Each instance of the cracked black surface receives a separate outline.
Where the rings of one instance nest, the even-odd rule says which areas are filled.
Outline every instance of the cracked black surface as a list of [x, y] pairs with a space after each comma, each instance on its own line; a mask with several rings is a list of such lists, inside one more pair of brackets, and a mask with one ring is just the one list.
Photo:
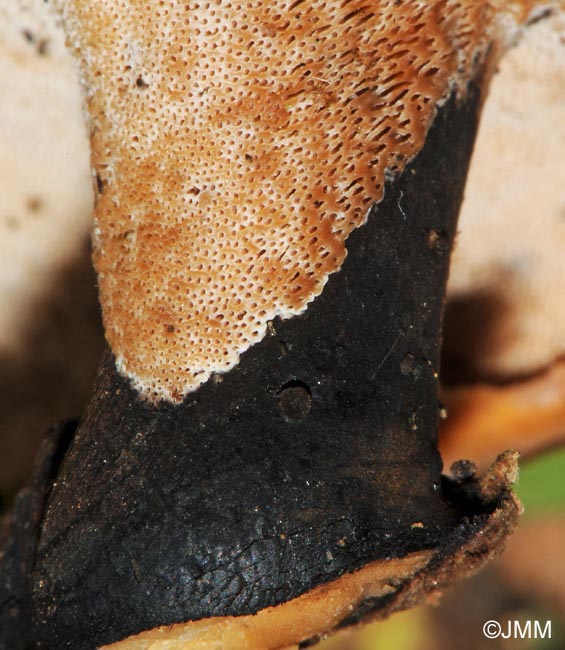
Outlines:
[[437, 383], [441, 320], [450, 250], [476, 128], [479, 92], [473, 85], [460, 104], [453, 98], [439, 110], [422, 152], [387, 189], [384, 200], [372, 210], [366, 225], [353, 232], [347, 240], [348, 255], [340, 272], [331, 276], [321, 296], [314, 300], [303, 315], [284, 321], [276, 319], [268, 337], [245, 353], [236, 369], [204, 385], [178, 406], [144, 404], [116, 372], [110, 352], [106, 353], [93, 397], [50, 494], [33, 573], [33, 648], [90, 650], [142, 630], [179, 621], [215, 616], [248, 614], [288, 600], [371, 561], [458, 543], [471, 533], [460, 520], [474, 513], [457, 511], [441, 490], [441, 460], [437, 451]]

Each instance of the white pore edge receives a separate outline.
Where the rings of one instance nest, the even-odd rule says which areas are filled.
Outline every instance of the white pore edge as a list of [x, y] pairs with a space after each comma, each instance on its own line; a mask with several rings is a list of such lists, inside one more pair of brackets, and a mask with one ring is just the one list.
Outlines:
[[[221, 375], [229, 373], [232, 369], [238, 365], [242, 354], [265, 338], [268, 333], [268, 323], [279, 317], [282, 321], [305, 313], [308, 307], [321, 293], [331, 274], [341, 271], [342, 265], [335, 271], [323, 277], [318, 290], [312, 294], [300, 309], [275, 309], [267, 314], [256, 335], [250, 336], [246, 346], [238, 351], [232, 351], [228, 367], [224, 359], [222, 364], [198, 371], [199, 377], [198, 382], [188, 381], [183, 385], [178, 387], [181, 397], [174, 398], [166, 386], [145, 381], [129, 370], [127, 362], [122, 354], [117, 354], [115, 358], [116, 367], [119, 373], [130, 380], [130, 384], [141, 396], [154, 401], [181, 403], [187, 395], [194, 392], [203, 385], [214, 375]], [[438, 112], [455, 92], [459, 99], [465, 95], [469, 78], [461, 72], [450, 77], [448, 91], [438, 101], [434, 110], [434, 116], [428, 128], [428, 132]], [[502, 28], [498, 33], [503, 34], [502, 43], [502, 51], [515, 42], [518, 35], [517, 23], [507, 14], [500, 17], [499, 24]], [[364, 218], [355, 228], [363, 227], [368, 221], [371, 211], [383, 201], [387, 184], [392, 182], [401, 175], [403, 170], [399, 171], [391, 171], [387, 168], [384, 174], [386, 182], [381, 199], [375, 202], [366, 210]], [[482, 46], [473, 53], [477, 61], [483, 61], [486, 47]], [[417, 150], [405, 163], [409, 164], [418, 154]], [[544, 10], [539, 9], [539, 14]]]
[[[232, 353], [229, 366], [217, 366], [201, 371], [197, 385], [192, 382], [188, 382], [180, 388], [182, 398], [173, 398], [165, 386], [146, 382], [128, 371], [127, 363], [123, 355], [115, 355], [115, 362], [116, 368], [121, 375], [128, 378], [132, 387], [142, 396], [150, 396], [158, 401], [166, 401], [179, 404], [189, 394], [194, 392], [214, 375], [222, 375], [228, 373], [239, 363], [241, 355], [255, 344], [263, 340], [268, 332], [268, 324], [277, 316], [285, 320], [304, 313], [308, 307], [322, 291], [329, 278], [329, 274], [322, 279], [320, 289], [310, 296], [306, 304], [299, 309], [293, 310], [275, 310], [267, 317], [258, 330], [257, 335], [252, 338], [244, 349]], [[369, 209], [364, 221], [366, 224]]]

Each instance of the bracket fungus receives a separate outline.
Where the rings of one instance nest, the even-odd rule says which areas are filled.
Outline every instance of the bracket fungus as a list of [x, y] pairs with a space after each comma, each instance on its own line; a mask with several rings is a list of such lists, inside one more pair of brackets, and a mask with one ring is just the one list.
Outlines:
[[47, 441], [33, 487], [19, 497], [1, 560], [0, 596], [11, 603], [0, 638], [5, 647], [49, 650], [238, 648], [270, 650], [311, 642], [335, 628], [407, 607], [478, 567], [499, 550], [521, 511], [509, 488], [516, 471], [516, 454], [503, 454], [485, 475], [444, 477], [437, 447], [438, 406], [437, 387], [442, 312], [451, 247], [480, 109], [496, 60], [534, 11], [534, 1], [479, 0], [379, 1], [340, 0], [215, 1], [57, 0], [69, 44], [79, 64], [86, 99], [96, 193], [94, 255], [108, 345], [89, 406], [79, 426], [55, 429]]

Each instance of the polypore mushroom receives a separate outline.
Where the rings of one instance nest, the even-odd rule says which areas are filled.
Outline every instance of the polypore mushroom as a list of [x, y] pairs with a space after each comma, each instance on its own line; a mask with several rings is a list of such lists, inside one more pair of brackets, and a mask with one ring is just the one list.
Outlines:
[[68, 37], [80, 65], [86, 92], [98, 202], [95, 211], [94, 248], [106, 334], [119, 370], [146, 399], [179, 402], [213, 376], [235, 367], [241, 354], [265, 337], [268, 323], [275, 317], [285, 319], [303, 312], [343, 263], [347, 236], [366, 221], [370, 207], [382, 199], [385, 179], [397, 173], [419, 151], [437, 109], [452, 92], [463, 93], [504, 21], [486, 2], [416, 4], [383, 2], [369, 8], [358, 2], [230, 3], [195, 3], [165, 2], [147, 6], [125, 1], [97, 6], [71, 2], [61, 3]]
[[31, 517], [40, 533], [23, 525], [27, 500], [20, 503], [2, 580], [18, 585], [14, 618], [25, 644], [45, 649], [140, 648], [280, 648], [319, 636], [336, 626], [413, 604], [438, 587], [473, 570], [498, 550], [514, 524], [520, 507], [508, 489], [516, 467], [514, 454], [503, 456], [482, 481], [458, 473], [459, 480], [443, 479], [437, 445], [437, 386], [441, 316], [450, 250], [481, 100], [497, 54], [529, 14], [531, 2], [321, 2], [81, 2], [59, 3], [68, 37], [79, 63], [86, 93], [97, 194], [94, 235], [95, 259], [108, 344], [93, 396], [79, 428], [37, 480]]

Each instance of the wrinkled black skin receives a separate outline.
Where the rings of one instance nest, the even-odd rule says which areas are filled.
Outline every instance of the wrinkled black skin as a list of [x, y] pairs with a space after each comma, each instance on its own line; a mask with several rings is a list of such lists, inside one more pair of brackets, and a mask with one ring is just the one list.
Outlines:
[[437, 449], [437, 383], [441, 322], [450, 253], [478, 118], [480, 92], [474, 84], [460, 103], [453, 97], [440, 109], [421, 152], [398, 179], [388, 184], [383, 201], [371, 211], [367, 224], [352, 233], [347, 241], [348, 255], [341, 270], [331, 276], [323, 292], [300, 317], [273, 321], [273, 333], [242, 355], [240, 363], [217, 382], [212, 379], [178, 406], [145, 404], [116, 371], [109, 351], [103, 359], [94, 395], [50, 493], [32, 575], [33, 648], [89, 650], [155, 626], [204, 617], [249, 614], [286, 601], [369, 562], [427, 548], [453, 549], [481, 525], [481, 513], [450, 502], [441, 488], [441, 461]]

